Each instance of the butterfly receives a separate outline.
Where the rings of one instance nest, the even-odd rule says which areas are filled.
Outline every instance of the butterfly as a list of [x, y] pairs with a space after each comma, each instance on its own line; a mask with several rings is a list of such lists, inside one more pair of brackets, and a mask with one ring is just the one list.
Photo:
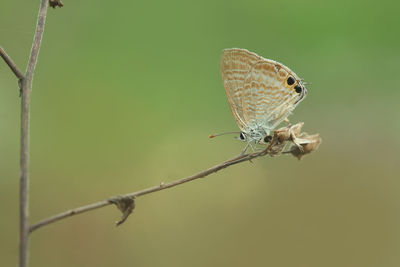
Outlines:
[[220, 61], [220, 70], [225, 91], [230, 108], [234, 119], [240, 130], [239, 140], [257, 143], [269, 142], [271, 137], [269, 133], [288, 117], [297, 105], [305, 98], [307, 91], [303, 82], [294, 72], [284, 65], [273, 60], [267, 59], [245, 49], [235, 48], [223, 50]]

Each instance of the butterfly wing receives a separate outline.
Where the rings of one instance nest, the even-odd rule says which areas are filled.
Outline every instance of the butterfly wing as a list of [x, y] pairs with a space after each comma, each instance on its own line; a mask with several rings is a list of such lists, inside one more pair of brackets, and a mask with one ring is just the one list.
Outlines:
[[[241, 97], [242, 105], [242, 112], [244, 120], [252, 127], [261, 127], [267, 132], [273, 129], [286, 118], [305, 95], [305, 90], [298, 77], [289, 69], [283, 65], [277, 62], [263, 58], [263, 59], [255, 63], [251, 69], [247, 74], [245, 78]], [[289, 85], [287, 81], [289, 77], [293, 77], [293, 84]], [[295, 86], [300, 86], [304, 92], [295, 89]]]
[[263, 60], [263, 58], [244, 49], [233, 48], [223, 50], [220, 62], [220, 70], [225, 91], [231, 111], [235, 121], [240, 129], [243, 131], [247, 128], [247, 121], [244, 116], [242, 103], [244, 81], [249, 72], [258, 61]]

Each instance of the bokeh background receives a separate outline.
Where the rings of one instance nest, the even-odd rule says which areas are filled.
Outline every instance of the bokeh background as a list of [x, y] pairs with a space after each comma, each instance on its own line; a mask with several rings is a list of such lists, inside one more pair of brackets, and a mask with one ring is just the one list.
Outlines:
[[[341, 0], [335, 1], [107, 1], [65, 1], [63, 9], [49, 10], [43, 42], [33, 86], [31, 121], [31, 218], [33, 222], [64, 210], [190, 175], [236, 155], [244, 146], [230, 135], [209, 141], [208, 134], [237, 129], [229, 110], [219, 73], [219, 57], [222, 49], [233, 47], [246, 48], [263, 56], [284, 63], [312, 85], [308, 86], [308, 95], [290, 118], [292, 122], [304, 121], [306, 132], [322, 134], [323, 142], [318, 151], [300, 160], [290, 157], [264, 158], [232, 167], [200, 180], [138, 199], [134, 214], [118, 229], [113, 225], [120, 215], [118, 210], [111, 206], [65, 220], [34, 232], [30, 244], [30, 266], [272, 266], [277, 267], [400, 266], [400, 252], [399, 98], [400, 22], [398, 1]], [[16, 266], [18, 245], [19, 101], [16, 80], [2, 60], [0, 66], [0, 266]], [[24, 71], [30, 50], [39, 2], [2, 0], [0, 11], [0, 44]]]

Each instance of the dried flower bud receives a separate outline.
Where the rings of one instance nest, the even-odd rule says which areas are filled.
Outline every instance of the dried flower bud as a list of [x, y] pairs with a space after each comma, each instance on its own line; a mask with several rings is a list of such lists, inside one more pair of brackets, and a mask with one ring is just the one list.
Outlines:
[[275, 131], [274, 130], [274, 135], [280, 143], [282, 143], [286, 141], [290, 140], [290, 135], [289, 128], [285, 127], [286, 128], [281, 128]]
[[299, 135], [304, 124], [305, 123], [301, 122], [294, 125], [283, 127], [275, 131], [274, 130], [274, 135], [281, 143], [286, 141], [293, 140], [293, 134], [295, 137]]

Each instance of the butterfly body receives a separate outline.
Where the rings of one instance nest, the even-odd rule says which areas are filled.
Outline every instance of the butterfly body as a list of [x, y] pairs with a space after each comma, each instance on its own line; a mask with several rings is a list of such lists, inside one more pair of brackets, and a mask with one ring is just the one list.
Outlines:
[[233, 48], [223, 50], [220, 65], [222, 78], [229, 105], [236, 122], [246, 140], [251, 141], [260, 142], [280, 123], [290, 114], [306, 95], [307, 91], [300, 78], [292, 71], [287, 67], [282, 64], [272, 60], [266, 59], [245, 49]]

